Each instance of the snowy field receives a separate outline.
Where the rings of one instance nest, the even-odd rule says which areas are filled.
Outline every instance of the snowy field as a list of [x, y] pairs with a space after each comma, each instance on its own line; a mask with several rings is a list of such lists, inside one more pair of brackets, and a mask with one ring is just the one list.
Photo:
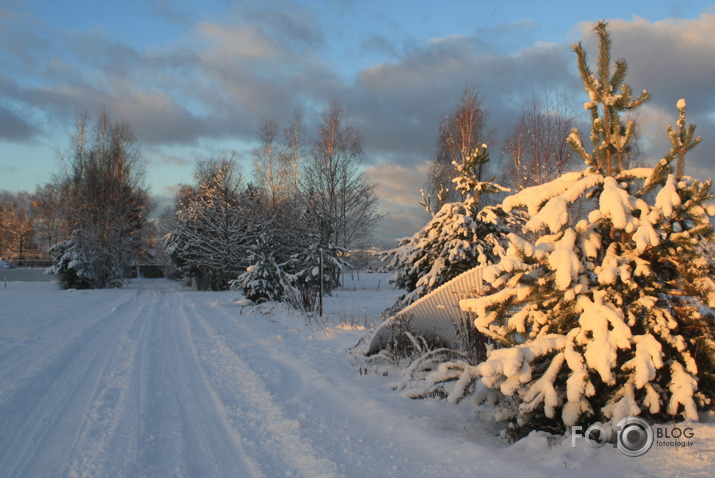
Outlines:
[[692, 424], [694, 446], [681, 449], [654, 446], [646, 455], [632, 459], [611, 448], [591, 449], [580, 439], [572, 449], [570, 438], [555, 440], [537, 432], [511, 446], [500, 439], [490, 422], [476, 415], [468, 400], [456, 406], [434, 400], [410, 401], [392, 390], [390, 384], [398, 379], [398, 370], [367, 364], [352, 349], [378, 319], [380, 311], [393, 303], [398, 292], [385, 287], [386, 274], [361, 274], [326, 301], [326, 321], [307, 325], [305, 318], [279, 304], [250, 305], [236, 292], [193, 292], [167, 280], [136, 280], [121, 290], [60, 291], [50, 282], [8, 282], [7, 288], [0, 286], [0, 476], [5, 477], [315, 477], [638, 476], [711, 476], [715, 465], [715, 423]]

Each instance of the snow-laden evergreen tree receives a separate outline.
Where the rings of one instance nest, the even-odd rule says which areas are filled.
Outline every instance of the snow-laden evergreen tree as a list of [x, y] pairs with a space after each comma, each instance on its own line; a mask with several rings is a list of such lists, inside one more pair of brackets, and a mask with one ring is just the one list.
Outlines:
[[279, 301], [293, 302], [298, 299], [299, 293], [295, 286], [296, 277], [286, 271], [283, 264], [279, 263], [275, 255], [277, 249], [275, 242], [272, 237], [263, 233], [249, 249], [249, 261], [252, 265], [236, 279], [230, 282], [231, 288], [241, 290], [246, 298], [254, 302]]
[[342, 258], [346, 251], [341, 248], [331, 245], [322, 248], [318, 242], [305, 247], [303, 251], [292, 254], [288, 260], [280, 259], [285, 251], [272, 235], [263, 233], [249, 249], [248, 261], [251, 265], [236, 279], [230, 282], [231, 288], [241, 290], [248, 299], [255, 302], [272, 301], [286, 302], [301, 310], [310, 311], [314, 309], [321, 282], [320, 267], [320, 251], [323, 250], [323, 291], [327, 296], [340, 285], [334, 278], [339, 276], [340, 271], [351, 266]]
[[605, 21], [594, 26], [600, 43], [596, 74], [591, 73], [583, 46], [573, 46], [589, 102], [584, 106], [592, 112], [591, 152], [586, 151], [577, 129], [567, 139], [586, 162], [586, 170], [566, 174], [551, 182], [523, 190], [503, 201], [504, 210], [526, 209], [530, 217], [521, 234], [509, 235], [509, 248], [499, 262], [487, 268], [484, 275], [495, 291], [485, 296], [463, 300], [460, 308], [476, 315], [475, 327], [494, 342], [486, 361], [475, 366], [462, 362], [443, 363], [412, 390], [413, 397], [441, 391], [453, 402], [476, 390], [479, 401], [488, 400], [497, 406], [497, 419], [505, 422], [514, 437], [535, 429], [564, 433], [571, 425], [615, 424], [624, 417], [638, 415], [656, 422], [698, 419], [698, 411], [712, 406], [715, 393], [715, 326], [711, 307], [715, 307], [714, 267], [703, 254], [699, 244], [713, 240], [711, 217], [715, 214], [709, 180], [703, 182], [682, 174], [682, 167], [673, 167], [698, 140], [693, 137], [694, 127], [685, 125], [685, 100], [678, 101], [678, 130], [668, 128], [673, 148], [654, 168], [622, 169], [621, 159], [627, 150], [634, 125], [621, 123], [620, 113], [635, 108], [649, 97], [645, 91], [635, 98], [625, 81], [626, 61], [618, 60], [611, 76], [610, 39]]
[[[87, 289], [92, 288], [92, 281], [91, 262], [86, 259], [84, 249], [77, 240], [73, 237], [52, 246], [49, 250], [53, 263], [51, 270], [57, 276], [59, 284], [62, 289], [76, 288], [77, 289]], [[106, 285], [111, 287], [120, 285], [122, 283], [110, 283]]]
[[397, 306], [402, 308], [460, 274], [476, 266], [493, 263], [504, 250], [506, 244], [504, 239], [509, 231], [510, 222], [516, 224], [516, 217], [507, 215], [498, 207], [485, 207], [480, 209], [480, 199], [483, 194], [502, 192], [508, 190], [491, 181], [480, 181], [478, 174], [484, 164], [488, 162], [489, 156], [486, 145], [481, 145], [470, 154], [464, 156], [463, 163], [452, 162], [456, 171], [455, 188], [462, 196], [463, 200], [444, 204], [424, 227], [412, 236], [401, 240], [397, 248], [387, 252], [384, 258], [395, 272], [389, 281], [397, 288], [407, 290], [407, 294], [399, 300]]

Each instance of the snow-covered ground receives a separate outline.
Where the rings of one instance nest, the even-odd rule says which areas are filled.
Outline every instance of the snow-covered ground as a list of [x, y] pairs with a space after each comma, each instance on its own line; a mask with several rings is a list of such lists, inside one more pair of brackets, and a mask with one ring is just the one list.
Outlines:
[[711, 476], [715, 465], [715, 423], [692, 424], [694, 445], [686, 450], [654, 446], [646, 455], [632, 459], [611, 448], [591, 449], [581, 439], [573, 449], [569, 438], [556, 443], [538, 432], [511, 446], [499, 439], [493, 425], [477, 416], [468, 400], [456, 406], [434, 400], [408, 400], [389, 387], [398, 378], [396, 369], [366, 364], [350, 349], [367, 333], [364, 329], [379, 320], [379, 312], [394, 302], [397, 292], [385, 287], [386, 274], [363, 274], [326, 301], [326, 322], [306, 324], [305, 318], [279, 304], [250, 305], [236, 292], [193, 292], [167, 280], [135, 280], [125, 290], [59, 291], [53, 283], [9, 282], [7, 288], [0, 286], [0, 475], [4, 477], [105, 477], [138, 476], [254, 477], [499, 476]]

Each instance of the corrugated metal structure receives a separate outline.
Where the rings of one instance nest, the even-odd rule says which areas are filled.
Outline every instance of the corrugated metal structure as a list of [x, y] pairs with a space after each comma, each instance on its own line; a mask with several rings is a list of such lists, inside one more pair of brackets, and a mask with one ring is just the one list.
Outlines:
[[366, 356], [377, 353], [385, 348], [395, 335], [405, 330], [416, 336], [437, 340], [446, 346], [457, 348], [459, 344], [459, 331], [462, 324], [462, 320], [466, 313], [459, 308], [459, 301], [463, 299], [481, 296], [485, 291], [482, 278], [483, 265], [467, 271], [441, 286], [408, 306], [392, 317], [383, 322], [375, 331], [365, 351]]

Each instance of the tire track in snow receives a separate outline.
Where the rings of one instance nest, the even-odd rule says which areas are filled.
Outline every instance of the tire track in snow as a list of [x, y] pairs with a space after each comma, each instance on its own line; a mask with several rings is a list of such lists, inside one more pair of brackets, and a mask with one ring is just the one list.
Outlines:
[[[136, 476], [159, 476], [176, 475], [210, 477], [223, 477], [232, 476], [265, 478], [258, 463], [244, 451], [245, 443], [226, 421], [221, 405], [201, 368], [191, 335], [190, 319], [183, 305], [187, 293], [169, 295], [170, 303], [164, 308], [172, 312], [168, 315], [165, 310], [158, 319], [160, 323], [158, 329], [153, 335], [154, 355], [148, 378], [149, 382], [159, 384], [155, 392], [148, 391], [147, 400], [158, 402], [162, 408], [169, 406], [171, 410], [169, 417], [157, 417], [158, 409], [151, 411], [149, 406], [145, 407], [144, 430], [141, 439]], [[171, 424], [166, 420], [171, 417], [180, 424]], [[151, 423], [152, 414], [157, 419], [156, 423]], [[175, 427], [169, 434], [165, 431], [173, 426]], [[163, 378], [163, 383], [157, 383]]]
[[7, 417], [0, 432], [0, 462], [6, 464], [3, 473], [7, 476], [56, 476], [57, 470], [66, 468], [66, 458], [69, 454], [80, 423], [90, 405], [90, 400], [99, 383], [111, 356], [110, 352], [116, 345], [116, 337], [125, 329], [126, 324], [117, 318], [117, 312], [127, 306], [133, 297], [128, 295], [122, 297], [122, 302], [101, 316], [91, 319], [91, 323], [75, 338], [70, 339], [70, 343], [39, 372], [35, 373], [27, 385], [15, 391], [12, 399], [0, 405], [0, 416]]
[[169, 335], [168, 322], [174, 318], [165, 314], [172, 309], [171, 294], [176, 295], [176, 291], [170, 290], [160, 294], [160, 305], [155, 308], [152, 316], [138, 339], [137, 352], [134, 362], [134, 372], [130, 383], [131, 391], [130, 395], [133, 415], [125, 418], [117, 434], [127, 438], [124, 447], [125, 463], [131, 465], [125, 474], [129, 476], [187, 476], [187, 465], [182, 452], [186, 448], [183, 430], [184, 424], [171, 379], [170, 368], [176, 366], [167, 356], [165, 344]]
[[[103, 311], [89, 322], [78, 321], [74, 309], [54, 318], [26, 316], [23, 319], [27, 337], [25, 344], [4, 344], [0, 359], [0, 406], [12, 398], [16, 391], [20, 390], [40, 374], [65, 358], [69, 350], [73, 349], [78, 342], [89, 340], [95, 330], [104, 326], [101, 322], [111, 315], [118, 308], [124, 307], [129, 299], [127, 296], [113, 297], [108, 301], [107, 297], [96, 297], [88, 304], [83, 304], [93, 310], [99, 308]], [[52, 291], [68, 303], [75, 299], [72, 292], [64, 291]]]
[[[254, 370], [267, 374], [277, 374], [280, 382], [275, 385], [275, 397], [283, 400], [285, 409], [299, 420], [303, 432], [313, 438], [313, 443], [340, 464], [341, 470], [352, 476], [437, 476], [450, 475], [455, 469], [449, 458], [451, 452], [459, 447], [469, 447], [469, 440], [452, 442], [447, 449], [437, 447], [429, 435], [436, 423], [428, 416], [422, 416], [421, 404], [392, 394], [386, 398], [402, 410], [396, 415], [391, 407], [371, 396], [367, 388], [380, 386], [377, 381], [366, 385], [367, 377], [360, 377], [356, 368], [350, 365], [347, 350], [339, 358], [344, 361], [342, 366], [324, 363], [324, 359], [335, 360], [333, 352], [323, 349], [331, 344], [319, 339], [294, 342], [286, 329], [272, 325], [259, 313], [238, 314], [234, 303], [224, 302], [203, 304], [204, 309], [213, 306], [213, 321], [217, 335], [231, 338], [225, 343]], [[481, 434], [477, 439], [494, 444], [497, 438]], [[459, 410], [451, 410], [455, 415], [455, 423], [460, 423]], [[457, 436], [463, 432], [461, 426], [454, 431]], [[458, 471], [469, 474], [468, 467]], [[283, 377], [293, 375], [287, 383]]]
[[[116, 352], [111, 355], [86, 411], [73, 446], [73, 452], [69, 462], [68, 476], [74, 478], [100, 476], [116, 476], [128, 459], [136, 455], [136, 440], [123, 440], [116, 444], [115, 434], [121, 423], [124, 427], [122, 439], [138, 434], [140, 424], [136, 417], [126, 416], [141, 409], [140, 404], [135, 401], [139, 387], [135, 382], [141, 379], [142, 359], [147, 340], [147, 332], [151, 324], [157, 308], [158, 290], [138, 291], [132, 303], [134, 309], [124, 331], [118, 338], [114, 348]], [[121, 447], [126, 448], [123, 453], [118, 452]], [[113, 458], [119, 463], [112, 463]], [[118, 454], [121, 458], [116, 460]]]
[[208, 380], [216, 396], [216, 403], [230, 422], [230, 426], [235, 427], [242, 436], [250, 438], [253, 442], [252, 452], [264, 455], [258, 458], [264, 467], [271, 466], [270, 475], [293, 473], [306, 477], [334, 477], [339, 476], [337, 465], [329, 459], [319, 456], [308, 437], [301, 430], [300, 422], [287, 416], [286, 412], [269, 390], [266, 384], [257, 373], [228, 346], [226, 342], [208, 323], [208, 319], [196, 310], [196, 304], [191, 304], [193, 318], [203, 337], [195, 339], [196, 353], [207, 369]]
[[214, 398], [197, 362], [185, 316], [179, 310], [184, 297], [172, 290], [164, 291], [151, 290], [139, 294], [131, 326], [119, 340], [120, 353], [108, 368], [87, 413], [81, 435], [77, 441], [69, 472], [69, 477], [120, 476], [144, 477], [185, 476], [218, 477], [230, 476], [264, 477], [258, 465], [243, 451], [240, 440], [233, 436], [217, 409]]

